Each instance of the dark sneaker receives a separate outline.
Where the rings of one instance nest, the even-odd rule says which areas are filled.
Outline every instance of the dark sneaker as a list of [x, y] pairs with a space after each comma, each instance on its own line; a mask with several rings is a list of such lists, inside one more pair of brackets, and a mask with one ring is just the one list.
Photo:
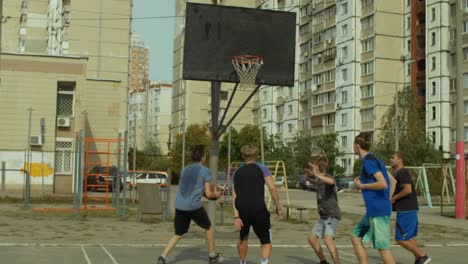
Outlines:
[[209, 264], [214, 264], [221, 263], [223, 260], [223, 258], [221, 254], [220, 253], [216, 253], [214, 257], [210, 257], [209, 255]]
[[326, 261], [321, 261], [320, 264], [330, 264]]
[[159, 256], [157, 260], [156, 264], [166, 264], [166, 260], [161, 256]]
[[417, 259], [416, 264], [427, 264], [431, 262], [431, 258], [429, 256], [425, 255], [425, 256], [418, 258], [418, 261]]

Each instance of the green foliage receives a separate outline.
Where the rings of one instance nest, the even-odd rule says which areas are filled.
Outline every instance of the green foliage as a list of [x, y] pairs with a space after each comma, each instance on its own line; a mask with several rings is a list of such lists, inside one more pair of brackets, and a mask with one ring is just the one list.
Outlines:
[[433, 162], [432, 163], [440, 162], [442, 158], [442, 153], [435, 148], [430, 137], [426, 134], [425, 127], [425, 114], [418, 108], [417, 99], [413, 92], [409, 87], [398, 93], [399, 102], [398, 113], [398, 118], [395, 118], [395, 103], [390, 107], [383, 117], [382, 122], [383, 131], [379, 135], [377, 142], [371, 150], [378, 155], [384, 162], [388, 164], [391, 156], [395, 149], [395, 127], [397, 127], [399, 134], [399, 150], [405, 154], [406, 160], [406, 165], [411, 166], [419, 166], [423, 163]]
[[[169, 157], [161, 153], [159, 146], [156, 142], [152, 141], [148, 141], [144, 150], [136, 150], [136, 157], [135, 161], [136, 165], [136, 169], [141, 170], [157, 170], [166, 171], [171, 165]], [[129, 169], [134, 171], [133, 164], [133, 149], [130, 149], [128, 158], [129, 162]]]
[[[194, 146], [199, 144], [205, 145], [207, 151], [209, 149], [210, 141], [209, 129], [207, 125], [191, 124], [193, 125], [188, 126], [186, 131], [185, 138], [186, 143], [185, 152], [185, 164], [187, 165], [191, 163], [191, 151]], [[177, 182], [177, 177], [181, 170], [182, 158], [182, 154], [183, 134], [177, 134], [176, 139], [175, 146], [171, 150], [171, 161], [172, 171], [174, 175], [175, 182]]]

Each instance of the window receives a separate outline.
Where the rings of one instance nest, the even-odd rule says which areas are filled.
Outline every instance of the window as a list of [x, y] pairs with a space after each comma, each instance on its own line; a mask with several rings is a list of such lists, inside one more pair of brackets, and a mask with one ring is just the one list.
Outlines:
[[72, 139], [66, 138], [57, 138], [55, 150], [55, 162], [54, 166], [55, 168], [55, 172], [58, 174], [71, 174], [72, 172]]
[[362, 7], [366, 7], [372, 5], [373, 5], [374, 1], [375, 0], [361, 0], [361, 3]]
[[452, 142], [455, 142], [456, 140], [456, 130], [452, 130], [451, 133], [451, 138]]
[[361, 112], [361, 116], [362, 122], [368, 122], [373, 121], [373, 109], [365, 109], [367, 110], [362, 110]]
[[407, 47], [408, 55], [411, 51], [411, 40], [407, 40]]
[[468, 73], [464, 73], [463, 76], [463, 87], [464, 89], [468, 89]]
[[341, 136], [341, 142], [342, 148], [346, 148], [348, 144], [347, 143], [347, 136]]
[[436, 83], [434, 80], [432, 83], [432, 95], [436, 95]]
[[266, 109], [263, 109], [262, 112], [262, 118], [265, 119], [266, 119], [267, 115], [267, 113]]
[[343, 59], [348, 57], [348, 47], [346, 46], [344, 47], [342, 47], [342, 57]]
[[305, 24], [300, 26], [299, 31], [300, 31], [300, 35], [302, 35], [306, 34], [310, 32], [310, 24], [308, 23]]
[[60, 117], [70, 117], [74, 116], [74, 95], [75, 83], [73, 82], [58, 82], [57, 107], [57, 116]]
[[342, 115], [341, 113], [341, 122], [342, 120], [341, 124], [342, 126], [346, 126], [347, 124], [347, 115], [348, 115], [347, 113], [343, 113]]
[[463, 58], [466, 62], [468, 59], [468, 47], [463, 47], [462, 50], [463, 56]]
[[409, 7], [411, 4], [411, 0], [406, 0], [406, 5]]
[[434, 106], [430, 109], [432, 109], [431, 114], [432, 112], [432, 118], [430, 119], [435, 120], [436, 118], [436, 107]]
[[361, 97], [364, 98], [373, 97], [374, 95], [374, 86], [373, 84], [369, 84], [361, 87]]
[[293, 128], [292, 124], [288, 124], [288, 132], [291, 133]]
[[407, 76], [410, 76], [411, 74], [411, 64], [406, 64], [405, 66], [407, 70]]
[[468, 114], [468, 101], [464, 101], [464, 114]]
[[462, 0], [462, 8], [466, 9], [467, 7], [468, 9], [468, 0]]
[[456, 28], [451, 28], [450, 31], [450, 41], [452, 42], [456, 40]]
[[341, 34], [343, 37], [347, 35], [348, 31], [348, 27], [345, 23], [345, 25], [342, 25], [341, 30]]
[[348, 79], [348, 70], [347, 69], [343, 69], [342, 72], [342, 79], [343, 81], [347, 81]]
[[263, 91], [263, 100], [266, 101], [267, 101], [268, 97], [267, 96], [267, 91]]
[[434, 46], [435, 46], [436, 42], [436, 34], [437, 33], [433, 32], [431, 34], [431, 45]]
[[463, 33], [468, 33], [468, 20], [464, 20], [463, 23]]
[[432, 71], [436, 70], [436, 59], [434, 55], [431, 59], [431, 69]]
[[342, 101], [341, 99], [342, 103], [343, 103], [347, 102], [348, 98], [347, 97], [347, 91], [343, 91], [341, 94], [341, 97]]
[[371, 15], [365, 18], [361, 19], [361, 24], [362, 30], [364, 30], [369, 29], [374, 27], [374, 15]]
[[411, 27], [411, 18], [409, 15], [406, 19], [406, 29], [408, 29], [408, 31]]
[[278, 123], [280, 124], [277, 124], [277, 133], [282, 133], [283, 129], [281, 128], [283, 128], [283, 124], [282, 123]]
[[364, 75], [370, 74], [374, 72], [374, 61], [369, 61], [371, 62], [366, 62], [361, 64], [361, 74]]
[[222, 101], [223, 100], [227, 100], [228, 98], [228, 91], [221, 91], [220, 96]]
[[431, 11], [431, 21], [435, 21], [436, 17], [436, 12], [435, 8], [432, 8]]
[[468, 141], [468, 129], [466, 126], [464, 129], [464, 141]]
[[347, 161], [346, 159], [341, 159], [341, 167], [346, 171], [348, 166]]
[[327, 125], [331, 125], [335, 124], [335, 114], [327, 114], [325, 115], [324, 116], [324, 124]]
[[341, 8], [341, 13], [342, 15], [346, 15], [348, 12], [348, 3], [346, 2], [344, 3], [342, 3]]
[[457, 86], [456, 82], [456, 78], [452, 78], [451, 80], [450, 78], [450, 91], [452, 92], [456, 91]]
[[437, 136], [435, 131], [432, 131], [432, 142], [435, 146], [436, 142], [436, 136]]
[[318, 127], [322, 126], [322, 117], [320, 116], [312, 116], [312, 121], [311, 126], [314, 127]]
[[455, 17], [456, 15], [456, 4], [454, 3], [450, 5], [450, 17]]
[[374, 37], [372, 37], [367, 39], [366, 39], [361, 42], [362, 46], [362, 51], [365, 52], [369, 51], [374, 50]]
[[291, 115], [293, 114], [293, 110], [292, 105], [289, 105], [288, 108], [288, 114]]

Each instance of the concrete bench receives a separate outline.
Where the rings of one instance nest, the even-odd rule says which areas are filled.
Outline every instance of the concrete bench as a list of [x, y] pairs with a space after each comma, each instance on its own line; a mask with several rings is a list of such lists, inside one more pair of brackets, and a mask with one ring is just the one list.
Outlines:
[[310, 207], [295, 205], [283, 205], [286, 209], [286, 218], [289, 219], [290, 209], [294, 209], [299, 210], [300, 214], [299, 217], [299, 221], [302, 221], [303, 215], [303, 211], [306, 210], [311, 209]]

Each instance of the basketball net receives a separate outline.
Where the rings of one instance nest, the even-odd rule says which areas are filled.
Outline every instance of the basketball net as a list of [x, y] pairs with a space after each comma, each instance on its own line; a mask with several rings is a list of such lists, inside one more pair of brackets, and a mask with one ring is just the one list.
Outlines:
[[240, 89], [249, 89], [255, 86], [256, 82], [256, 77], [258, 72], [263, 64], [263, 58], [253, 55], [242, 55], [238, 56], [234, 56], [232, 59], [232, 63], [234, 68], [238, 74], [240, 82]]

